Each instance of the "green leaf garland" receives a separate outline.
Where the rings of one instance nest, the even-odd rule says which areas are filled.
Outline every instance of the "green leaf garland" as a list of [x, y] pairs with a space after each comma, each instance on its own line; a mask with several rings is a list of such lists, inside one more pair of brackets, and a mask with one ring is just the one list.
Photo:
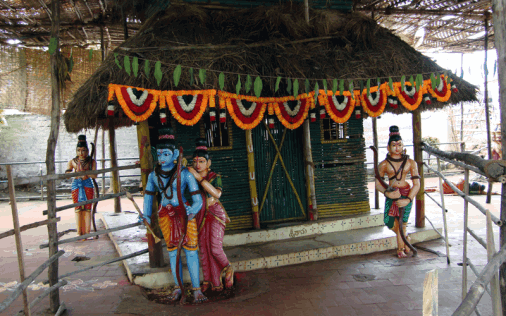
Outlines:
[[246, 94], [247, 92], [248, 94], [251, 89], [252, 85], [252, 80], [250, 75], [247, 75], [245, 85]]
[[199, 69], [199, 74], [200, 84], [203, 85], [205, 84], [206, 78], [206, 69]]
[[175, 69], [174, 70], [173, 74], [173, 78], [175, 86], [176, 87], [178, 86], [181, 76], [182, 68], [181, 70], [181, 65], [177, 65]]
[[146, 77], [148, 77], [149, 79], [150, 73], [150, 69], [149, 60], [146, 59], [144, 63], [144, 70]]
[[124, 66], [125, 72], [129, 75], [131, 75], [131, 68], [129, 56], [125, 55], [127, 56], [124, 56]]
[[122, 69], [122, 67], [118, 59], [117, 60], [118, 54], [119, 53], [114, 53], [115, 61], [115, 62], [119, 69]]
[[366, 83], [367, 93], [368, 98], [370, 95], [370, 79], [367, 79], [367, 85]]
[[323, 79], [323, 85], [326, 96], [327, 94], [328, 89], [327, 86], [327, 80], [325, 79]]
[[342, 96], [344, 92], [344, 80], [342, 79], [340, 79], [339, 83], [339, 87], [340, 95]]
[[390, 76], [388, 79], [388, 84], [391, 91], [394, 91], [393, 82], [392, 78]]
[[332, 89], [333, 95], [335, 95], [338, 87], [338, 84], [337, 79], [333, 79]]
[[316, 82], [314, 88], [314, 102], [316, 105], [318, 98], [319, 90], [319, 86], [318, 82]]
[[275, 91], [276, 93], [279, 89], [279, 85], [282, 78], [279, 76], [278, 76], [276, 80], [275, 87]]
[[263, 86], [263, 84], [261, 78], [258, 76], [257, 76], [254, 82], [254, 92], [256, 97], [259, 98], [261, 95], [262, 90]]
[[309, 93], [310, 87], [310, 83], [308, 79], [306, 79], [305, 82], [305, 93]]
[[297, 79], [295, 79], [293, 83], [293, 93], [294, 97], [297, 97], [299, 89], [299, 84]]
[[132, 66], [132, 70], [135, 77], [139, 76], [138, 75], [138, 65], [139, 67], [138, 61], [138, 57], [134, 57], [133, 59]]
[[292, 88], [292, 82], [290, 78], [287, 78], [287, 93], [290, 94], [291, 94]]
[[350, 81], [349, 84], [349, 90], [351, 94], [351, 98], [354, 99], [354, 86], [353, 81]]
[[159, 86], [161, 82], [163, 75], [161, 68], [161, 63], [162, 62], [158, 61], [155, 63], [155, 67], [154, 76], [157, 82], [158, 87]]
[[219, 75], [219, 86], [220, 90], [222, 90], [223, 92], [225, 81], [225, 76], [223, 72], [222, 71]]
[[405, 91], [405, 78], [404, 74], [401, 78], [401, 85], [402, 91]]
[[415, 85], [414, 81], [413, 76], [410, 76], [409, 82], [410, 82], [412, 87], [415, 87]]
[[238, 94], [240, 94], [241, 86], [242, 86], [241, 79], [240, 75], [238, 75], [238, 80], [236, 86], [236, 94], [240, 95]]

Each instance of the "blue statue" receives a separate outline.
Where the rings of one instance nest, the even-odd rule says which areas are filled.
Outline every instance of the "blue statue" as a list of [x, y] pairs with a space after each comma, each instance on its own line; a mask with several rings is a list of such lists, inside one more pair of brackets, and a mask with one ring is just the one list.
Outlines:
[[[182, 265], [180, 257], [181, 248], [184, 248], [191, 280], [195, 303], [200, 303], [207, 300], [200, 288], [198, 244], [198, 231], [195, 215], [202, 209], [203, 203], [198, 184], [194, 177], [187, 169], [182, 167], [180, 162], [176, 163], [181, 151], [175, 148], [175, 137], [172, 128], [159, 128], [159, 141], [156, 146], [156, 151], [158, 162], [155, 171], [151, 172], [148, 178], [145, 190], [143, 209], [144, 218], [150, 223], [151, 218], [153, 201], [156, 194], [161, 194], [161, 201], [158, 213], [160, 227], [164, 236], [169, 254], [171, 270], [174, 280], [178, 285], [168, 298], [173, 301], [181, 299], [183, 304], [186, 298], [182, 290]], [[192, 200], [191, 206], [182, 195], [188, 187]]]

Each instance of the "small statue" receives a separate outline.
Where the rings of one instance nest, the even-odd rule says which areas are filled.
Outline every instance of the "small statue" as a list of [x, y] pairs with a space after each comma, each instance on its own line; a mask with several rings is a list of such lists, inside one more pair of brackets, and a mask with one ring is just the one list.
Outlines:
[[[400, 258], [405, 258], [410, 251], [414, 251], [413, 255], [416, 255], [416, 250], [409, 244], [409, 237], [405, 237], [406, 228], [412, 206], [412, 202], [420, 188], [420, 177], [418, 173], [416, 162], [404, 154], [403, 143], [397, 126], [391, 126], [387, 148], [389, 152], [386, 157], [379, 165], [379, 171], [375, 164], [377, 173], [376, 178], [376, 189], [384, 194], [386, 198], [385, 201], [384, 222], [388, 228], [392, 229], [396, 233], [398, 246], [397, 255]], [[406, 179], [409, 172], [414, 186], [410, 186]], [[382, 179], [386, 173], [389, 179], [389, 183], [387, 186]], [[377, 161], [377, 156], [375, 151], [375, 157]]]
[[[68, 162], [67, 170], [64, 173], [78, 172], [90, 170], [96, 170], [96, 161], [89, 154], [88, 147], [85, 135], [78, 135], [77, 152], [77, 156]], [[86, 201], [94, 198], [94, 188], [92, 180], [98, 176], [96, 175], [86, 175], [78, 177], [73, 180], [71, 190], [73, 202], [76, 203]], [[92, 203], [81, 206], [75, 207], [75, 213], [78, 236], [89, 234], [91, 230]], [[93, 148], [94, 150], [94, 144], [92, 143]]]
[[[181, 298], [181, 304], [185, 302], [185, 295], [181, 288], [183, 284], [182, 273], [182, 265], [180, 257], [181, 248], [184, 248], [191, 280], [195, 303], [200, 303], [207, 300], [200, 288], [197, 221], [195, 217], [201, 209], [203, 204], [198, 184], [194, 177], [186, 168], [182, 168], [180, 160], [176, 165], [175, 161], [182, 154], [175, 146], [175, 136], [171, 128], [159, 128], [159, 141], [156, 146], [158, 161], [155, 171], [151, 172], [148, 178], [145, 191], [143, 210], [144, 218], [151, 224], [152, 205], [156, 193], [161, 194], [161, 201], [158, 213], [160, 226], [168, 249], [172, 274], [177, 285], [169, 297], [172, 302]], [[192, 206], [184, 199], [183, 194], [187, 187], [192, 197]]]
[[230, 222], [228, 215], [219, 200], [222, 194], [222, 181], [221, 176], [210, 170], [211, 160], [207, 148], [205, 139], [197, 139], [196, 144], [196, 149], [193, 155], [193, 167], [188, 168], [200, 185], [201, 193], [205, 202], [205, 210], [197, 215], [199, 226], [199, 241], [204, 279], [202, 290], [205, 291], [211, 286], [213, 291], [223, 291], [223, 278], [225, 281], [225, 287], [230, 289], [233, 285], [234, 271], [226, 255], [223, 250], [223, 241], [226, 223]]

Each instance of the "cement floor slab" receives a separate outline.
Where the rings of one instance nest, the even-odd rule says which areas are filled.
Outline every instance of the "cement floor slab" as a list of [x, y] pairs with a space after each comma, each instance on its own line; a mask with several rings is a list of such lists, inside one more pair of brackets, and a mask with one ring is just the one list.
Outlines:
[[[297, 264], [359, 254], [364, 254], [396, 248], [395, 235], [384, 226], [373, 226], [365, 228], [316, 234], [303, 237], [298, 237], [270, 242], [252, 243], [230, 247], [224, 247], [225, 252], [235, 271], [239, 272]], [[130, 281], [148, 288], [158, 288], [175, 284], [170, 273], [168, 251], [163, 247], [165, 266], [160, 268], [150, 268], [148, 254], [125, 260], [124, 264]], [[120, 257], [147, 248], [147, 243], [140, 239], [146, 235], [146, 229], [142, 227], [136, 227], [128, 229], [108, 234], [115, 245]], [[124, 213], [119, 215], [113, 214], [103, 214], [102, 219], [108, 228], [124, 225], [136, 221], [138, 217], [134, 214]], [[431, 228], [417, 228], [409, 226], [408, 231], [413, 243], [425, 241], [439, 238], [439, 234]], [[188, 280], [188, 271], [183, 268], [183, 278]], [[183, 251], [183, 264], [185, 267], [185, 260]], [[377, 213], [369, 216], [378, 216]]]

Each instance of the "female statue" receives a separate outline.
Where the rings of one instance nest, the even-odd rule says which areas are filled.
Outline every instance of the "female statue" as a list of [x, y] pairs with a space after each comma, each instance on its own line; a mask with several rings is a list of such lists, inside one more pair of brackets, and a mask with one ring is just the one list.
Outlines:
[[[89, 153], [85, 135], [78, 135], [77, 152], [77, 156], [68, 162], [67, 170], [64, 173], [78, 172], [90, 170], [96, 170], [96, 163], [91, 156], [87, 155]], [[92, 179], [96, 179], [97, 175], [86, 175], [77, 177], [73, 180], [71, 189], [73, 202], [76, 203], [93, 199], [94, 195], [94, 191]], [[91, 227], [91, 221], [92, 213], [91, 215], [92, 203], [81, 206], [75, 207], [75, 212], [77, 231], [78, 236], [84, 235], [90, 233]]]
[[199, 238], [200, 252], [204, 279], [203, 288], [204, 291], [212, 286], [212, 290], [217, 291], [223, 291], [223, 278], [225, 281], [225, 287], [229, 288], [233, 286], [234, 271], [223, 250], [223, 241], [226, 223], [231, 222], [227, 214], [219, 199], [222, 193], [222, 183], [221, 176], [210, 170], [211, 162], [207, 149], [205, 139], [197, 139], [196, 144], [196, 149], [193, 155], [193, 167], [187, 168], [199, 183], [205, 206], [205, 211], [198, 214], [199, 228]]

